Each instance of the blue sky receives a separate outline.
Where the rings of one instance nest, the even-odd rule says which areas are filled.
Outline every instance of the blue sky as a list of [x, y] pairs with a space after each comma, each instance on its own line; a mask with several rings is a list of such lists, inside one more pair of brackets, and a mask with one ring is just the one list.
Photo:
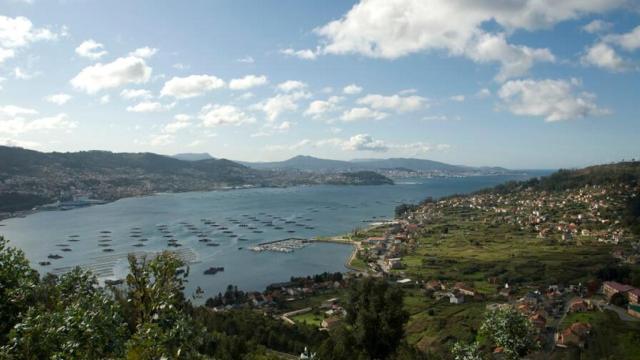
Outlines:
[[162, 153], [207, 152], [216, 157], [254, 161], [278, 160], [301, 154], [338, 159], [385, 157], [419, 157], [466, 165], [495, 165], [516, 168], [574, 167], [640, 157], [638, 106], [640, 99], [640, 3], [636, 0], [540, 0], [496, 1], [482, 0], [244, 1], [166, 1], [0, 0], [0, 143], [47, 151], [107, 150]]

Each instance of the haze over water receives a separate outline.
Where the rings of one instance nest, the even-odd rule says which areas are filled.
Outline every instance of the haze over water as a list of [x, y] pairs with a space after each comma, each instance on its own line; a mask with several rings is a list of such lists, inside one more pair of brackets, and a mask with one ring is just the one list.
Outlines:
[[[244, 290], [263, 290], [268, 284], [290, 280], [290, 276], [302, 276], [325, 272], [346, 271], [344, 264], [352, 250], [351, 246], [337, 244], [315, 243], [291, 253], [255, 252], [247, 249], [259, 243], [293, 237], [309, 237], [338, 235], [368, 224], [362, 221], [392, 218], [395, 205], [404, 202], [417, 202], [429, 196], [436, 198], [457, 193], [466, 193], [507, 181], [525, 179], [528, 175], [456, 178], [399, 180], [394, 186], [316, 186], [166, 194], [120, 200], [109, 204], [66, 211], [39, 212], [23, 218], [8, 219], [1, 223], [0, 233], [25, 251], [33, 266], [43, 273], [48, 271], [59, 272], [70, 266], [81, 265], [92, 268], [103, 278], [122, 278], [127, 271], [126, 254], [132, 252], [152, 252], [167, 249], [167, 232], [183, 246], [176, 248], [169, 248], [193, 257], [186, 294], [190, 296], [198, 285], [205, 291], [204, 298], [211, 297], [232, 284]], [[213, 275], [203, 275], [203, 271], [213, 266], [226, 268], [223, 272]], [[204, 233], [211, 241], [221, 244], [214, 247], [200, 241], [196, 233]], [[223, 230], [204, 223], [205, 219], [227, 228]], [[61, 254], [61, 259], [47, 259], [48, 254]], [[51, 261], [49, 266], [38, 266], [39, 261]], [[165, 234], [158, 226], [166, 225]], [[104, 248], [112, 248], [112, 252], [104, 252]], [[265, 226], [270, 220], [275, 226]], [[140, 238], [149, 239], [145, 242], [139, 242]], [[133, 246], [142, 243], [144, 247]]]

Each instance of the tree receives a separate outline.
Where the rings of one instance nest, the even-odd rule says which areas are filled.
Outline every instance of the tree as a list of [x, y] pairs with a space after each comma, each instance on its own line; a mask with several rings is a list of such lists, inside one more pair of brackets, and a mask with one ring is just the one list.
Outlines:
[[4, 349], [6, 357], [17, 359], [38, 359], [42, 358], [61, 359], [92, 359], [122, 357], [127, 334], [127, 329], [118, 305], [103, 289], [99, 288], [95, 277], [79, 268], [75, 269], [61, 276], [47, 292], [51, 298], [47, 301], [32, 306], [10, 333], [8, 344]]
[[202, 344], [201, 330], [184, 310], [183, 279], [178, 274], [177, 270], [185, 264], [170, 252], [164, 252], [150, 261], [145, 257], [139, 259], [133, 255], [129, 255], [130, 273], [127, 277], [128, 290], [126, 299], [120, 299], [130, 305], [126, 311], [132, 316], [130, 325], [133, 329], [133, 335], [126, 344], [127, 359], [186, 358], [197, 358], [201, 356], [197, 349]]
[[459, 341], [454, 344], [451, 350], [451, 354], [454, 360], [482, 360], [482, 355], [479, 348], [479, 344], [477, 342], [473, 342], [469, 344]]
[[621, 293], [616, 293], [610, 298], [610, 303], [617, 306], [625, 308], [627, 306], [628, 302], [627, 298]]
[[33, 301], [34, 291], [39, 281], [38, 273], [29, 266], [29, 262], [26, 258], [23, 251], [9, 246], [7, 241], [0, 235], [0, 345], [4, 344], [6, 340], [6, 335], [9, 331], [19, 320], [22, 314], [27, 311]]
[[403, 308], [403, 293], [401, 289], [391, 285], [383, 279], [366, 278], [358, 282], [351, 288], [345, 308], [347, 312], [346, 322], [351, 326], [353, 339], [356, 345], [372, 359], [385, 359], [396, 350], [404, 334], [404, 325], [408, 319], [408, 314]]
[[538, 347], [537, 341], [535, 339], [536, 334], [535, 329], [527, 317], [519, 312], [515, 309], [509, 307], [489, 311], [486, 315], [480, 330], [480, 334], [490, 340], [496, 345], [504, 349], [504, 353], [508, 359], [517, 359]]

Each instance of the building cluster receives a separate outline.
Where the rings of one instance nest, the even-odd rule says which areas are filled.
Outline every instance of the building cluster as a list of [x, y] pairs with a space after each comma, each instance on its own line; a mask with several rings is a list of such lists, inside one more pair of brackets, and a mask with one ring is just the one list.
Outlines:
[[568, 242], [580, 242], [586, 240], [592, 240], [604, 243], [617, 244], [629, 237], [622, 222], [623, 210], [630, 196], [640, 193], [640, 188], [628, 185], [612, 184], [610, 185], [593, 185], [561, 191], [553, 192], [528, 189], [506, 193], [494, 192], [481, 193], [469, 196], [453, 197], [426, 204], [410, 215], [409, 220], [419, 223], [428, 223], [431, 219], [442, 216], [443, 211], [458, 208], [479, 210], [484, 222], [495, 225], [506, 224], [514, 226], [521, 230], [528, 231], [540, 238], [558, 240]]
[[368, 262], [369, 268], [375, 272], [382, 273], [389, 273], [393, 270], [403, 269], [402, 257], [414, 248], [418, 237], [421, 226], [410, 222], [406, 220], [399, 220], [386, 224], [384, 232], [381, 236], [371, 236], [359, 242], [358, 247], [358, 256]]

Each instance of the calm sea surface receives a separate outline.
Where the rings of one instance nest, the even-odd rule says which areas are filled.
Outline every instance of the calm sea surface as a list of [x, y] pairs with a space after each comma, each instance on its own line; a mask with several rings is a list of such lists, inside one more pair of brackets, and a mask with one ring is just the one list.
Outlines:
[[[191, 295], [197, 285], [205, 291], [205, 298], [216, 294], [231, 283], [245, 290], [262, 290], [270, 283], [288, 281], [290, 277], [345, 270], [344, 263], [353, 249], [349, 245], [314, 243], [292, 253], [254, 252], [247, 249], [258, 243], [292, 237], [309, 237], [338, 235], [367, 225], [366, 220], [390, 219], [397, 204], [404, 202], [416, 202], [428, 196], [436, 198], [456, 193], [466, 193], [510, 180], [520, 180], [531, 176], [522, 175], [435, 179], [398, 180], [394, 186], [313, 186], [276, 189], [256, 189], [155, 195], [146, 197], [123, 199], [109, 204], [66, 211], [39, 212], [23, 218], [8, 219], [0, 223], [0, 233], [10, 240], [13, 245], [23, 249], [35, 268], [42, 273], [49, 272], [60, 273], [75, 265], [80, 265], [91, 269], [103, 279], [123, 277], [127, 270], [126, 255], [131, 252], [153, 252], [165, 249], [172, 238], [182, 247], [169, 247], [192, 261], [186, 295]], [[213, 266], [224, 267], [224, 272], [204, 276], [203, 271]], [[203, 238], [220, 245], [208, 247]], [[48, 259], [48, 255], [61, 255], [61, 259]], [[39, 266], [40, 261], [50, 261], [51, 265]]]

